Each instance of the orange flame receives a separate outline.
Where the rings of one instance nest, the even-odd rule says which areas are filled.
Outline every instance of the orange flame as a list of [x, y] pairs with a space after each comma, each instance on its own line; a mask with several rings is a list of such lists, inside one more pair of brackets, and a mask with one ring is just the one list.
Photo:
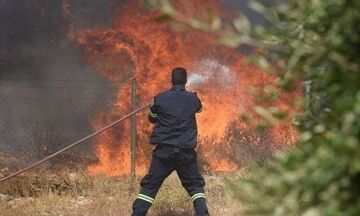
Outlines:
[[[239, 166], [235, 147], [244, 137], [237, 135], [231, 135], [231, 127], [236, 128], [235, 132], [248, 133], [252, 127], [241, 120], [241, 115], [245, 114], [252, 118], [256, 117], [251, 111], [256, 104], [255, 100], [249, 92], [249, 88], [263, 88], [267, 85], [273, 85], [275, 77], [244, 61], [244, 56], [236, 50], [224, 47], [219, 44], [216, 36], [211, 34], [189, 29], [183, 32], [175, 31], [169, 23], [156, 22], [157, 12], [142, 11], [138, 3], [130, 3], [118, 10], [113, 19], [113, 24], [109, 27], [71, 31], [70, 36], [76, 43], [91, 66], [112, 81], [124, 81], [132, 77], [136, 77], [138, 85], [138, 97], [140, 105], [149, 101], [158, 93], [170, 88], [170, 70], [177, 66], [183, 66], [189, 70], [189, 89], [196, 90], [203, 103], [203, 112], [197, 115], [199, 128], [199, 148], [201, 161], [205, 170], [218, 172], [235, 171]], [[113, 176], [130, 174], [130, 149], [129, 122], [104, 133], [97, 138], [95, 147], [99, 162], [88, 167], [88, 173], [93, 174], [103, 174]], [[130, 86], [125, 84], [118, 91], [115, 101], [110, 112], [100, 113], [93, 119], [93, 125], [96, 130], [129, 112]], [[148, 136], [151, 130], [151, 125], [147, 123], [146, 112], [138, 116], [138, 129], [139, 137], [137, 169], [137, 174], [143, 174], [146, 170], [150, 155], [151, 145], [146, 145]], [[269, 131], [273, 135], [265, 138], [282, 145], [293, 143], [296, 133], [288, 121]], [[191, 7], [196, 11], [204, 11], [205, 5], [220, 13], [221, 4], [216, 1], [194, 0]], [[290, 94], [281, 98], [293, 97]], [[277, 103], [286, 103], [279, 99]], [[250, 140], [246, 145], [253, 145]], [[255, 142], [260, 138], [254, 138]]]

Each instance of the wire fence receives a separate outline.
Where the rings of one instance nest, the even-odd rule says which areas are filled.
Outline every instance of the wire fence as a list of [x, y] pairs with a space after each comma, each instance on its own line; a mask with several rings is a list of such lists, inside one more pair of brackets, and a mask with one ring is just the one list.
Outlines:
[[[54, 152], [68, 144], [92, 132], [93, 130], [91, 123], [96, 112], [103, 111], [110, 109], [116, 90], [122, 84], [116, 83], [88, 81], [69, 81], [60, 80], [51, 82], [36, 84], [20, 81], [0, 81], [0, 168], [5, 166], [14, 169], [42, 158]], [[92, 140], [88, 140], [87, 144], [79, 146], [74, 151], [82, 152], [85, 156], [91, 154], [91, 146]]]

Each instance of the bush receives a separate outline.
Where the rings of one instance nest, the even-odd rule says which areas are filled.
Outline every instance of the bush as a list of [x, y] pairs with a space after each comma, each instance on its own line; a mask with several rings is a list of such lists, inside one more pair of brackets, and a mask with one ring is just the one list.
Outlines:
[[[296, 77], [307, 81], [307, 105], [297, 121], [301, 135], [298, 145], [289, 152], [276, 155], [271, 165], [258, 165], [253, 168], [254, 174], [251, 178], [235, 183], [230, 184], [236, 196], [248, 203], [248, 214], [261, 215], [358, 215], [360, 211], [360, 145], [359, 141], [360, 129], [360, 96], [359, 45], [360, 1], [317, 0], [308, 0], [302, 1], [290, 0], [285, 4], [281, 4], [263, 11], [268, 17], [271, 24], [269, 28], [263, 28], [253, 29], [252, 35], [268, 51], [265, 56], [269, 61], [276, 62], [277, 71], [281, 71], [280, 75], [279, 84], [284, 90], [289, 88]], [[271, 40], [272, 44], [266, 43]]]

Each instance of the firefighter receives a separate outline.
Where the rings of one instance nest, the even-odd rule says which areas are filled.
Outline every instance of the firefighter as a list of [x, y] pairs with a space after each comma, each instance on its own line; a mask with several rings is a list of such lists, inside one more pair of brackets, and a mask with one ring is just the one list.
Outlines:
[[144, 216], [153, 203], [160, 187], [164, 180], [168, 176], [175, 170], [180, 178], [182, 186], [186, 189], [191, 198], [197, 216], [209, 215], [206, 203], [204, 189], [205, 182], [199, 171], [197, 160], [197, 154], [195, 149], [197, 144], [197, 126], [195, 114], [202, 111], [202, 104], [196, 93], [186, 91], [185, 87], [187, 80], [187, 73], [184, 68], [178, 67], [173, 70], [171, 75], [173, 87], [170, 90], [159, 94], [155, 97], [149, 113], [149, 121], [155, 124], [150, 140], [150, 144], [156, 145], [154, 150], [151, 164], [147, 175], [140, 181], [141, 189], [133, 204], [133, 211], [132, 216]]

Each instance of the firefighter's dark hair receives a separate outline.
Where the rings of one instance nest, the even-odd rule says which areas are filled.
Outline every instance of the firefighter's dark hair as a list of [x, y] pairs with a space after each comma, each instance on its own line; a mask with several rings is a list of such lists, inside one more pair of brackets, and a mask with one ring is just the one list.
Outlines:
[[179, 67], [177, 67], [173, 69], [172, 72], [171, 79], [172, 77], [172, 84], [175, 85], [185, 85], [187, 81], [187, 73], [185, 68]]

